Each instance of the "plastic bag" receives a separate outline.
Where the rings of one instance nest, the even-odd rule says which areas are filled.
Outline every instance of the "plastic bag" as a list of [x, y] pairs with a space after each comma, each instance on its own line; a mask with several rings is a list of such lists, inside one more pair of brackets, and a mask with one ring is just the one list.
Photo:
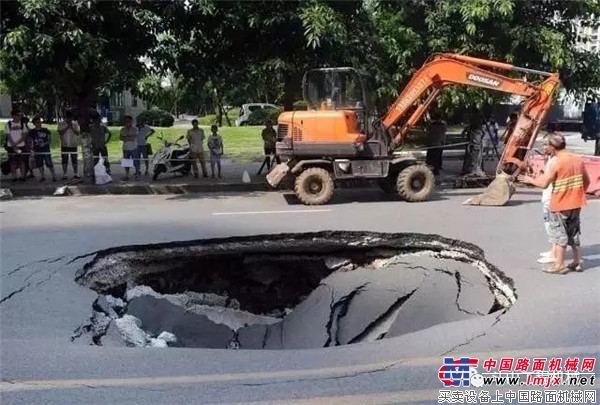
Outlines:
[[121, 166], [124, 168], [133, 168], [134, 166], [134, 160], [132, 159], [125, 158], [121, 160]]
[[104, 165], [104, 158], [100, 157], [98, 162], [94, 167], [95, 183], [98, 185], [103, 185], [112, 182], [112, 177], [107, 173], [106, 168]]
[[249, 175], [248, 171], [244, 171], [242, 178], [243, 183], [250, 183], [251, 181], [250, 175]]

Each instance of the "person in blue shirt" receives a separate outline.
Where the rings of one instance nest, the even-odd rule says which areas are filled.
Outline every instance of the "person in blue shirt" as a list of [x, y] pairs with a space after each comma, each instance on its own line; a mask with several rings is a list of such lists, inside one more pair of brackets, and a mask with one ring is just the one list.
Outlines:
[[51, 155], [50, 151], [51, 133], [47, 128], [42, 127], [41, 117], [37, 116], [33, 120], [34, 128], [29, 131], [29, 138], [31, 139], [36, 165], [40, 172], [40, 182], [45, 181], [44, 165], [48, 168], [52, 176], [52, 181], [55, 182], [56, 178]]
[[587, 142], [589, 140], [595, 141], [595, 145], [594, 156], [600, 156], [600, 102], [590, 102], [586, 104], [583, 114], [583, 124], [582, 139]]

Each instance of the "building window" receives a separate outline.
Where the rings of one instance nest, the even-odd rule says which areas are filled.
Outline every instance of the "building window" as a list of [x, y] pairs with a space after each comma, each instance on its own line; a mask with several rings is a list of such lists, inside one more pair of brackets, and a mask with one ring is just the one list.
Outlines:
[[123, 94], [120, 92], [116, 92], [111, 95], [111, 105], [115, 107], [119, 107], [123, 106]]
[[138, 100], [136, 96], [132, 96], [132, 107], [137, 107], [138, 103]]

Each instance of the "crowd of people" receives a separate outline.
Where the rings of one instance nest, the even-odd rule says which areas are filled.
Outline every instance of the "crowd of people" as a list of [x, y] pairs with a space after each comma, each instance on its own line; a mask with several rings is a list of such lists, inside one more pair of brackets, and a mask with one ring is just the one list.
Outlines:
[[[4, 147], [8, 154], [8, 161], [3, 164], [3, 174], [12, 174], [14, 182], [23, 182], [30, 178], [35, 178], [34, 169], [39, 170], [39, 182], [46, 182], [46, 168], [49, 172], [52, 181], [56, 183], [57, 177], [51, 151], [52, 134], [49, 129], [44, 127], [41, 118], [36, 116], [32, 121], [33, 127], [30, 127], [29, 120], [18, 110], [12, 110], [11, 119], [5, 125]], [[102, 157], [107, 174], [112, 174], [107, 145], [114, 135], [102, 121], [101, 115], [96, 113], [91, 116], [87, 133], [83, 133], [78, 123], [71, 112], [66, 112], [64, 119], [58, 123], [57, 130], [59, 137], [62, 171], [62, 180], [69, 180], [69, 162], [72, 169], [72, 179], [81, 179], [79, 168], [79, 145], [85, 145], [83, 138], [88, 136], [89, 153], [93, 156], [92, 163], [95, 167]], [[135, 124], [132, 116], [125, 116], [123, 125], [119, 132], [119, 138], [122, 142], [122, 163], [125, 173], [123, 180], [130, 180], [130, 169], [134, 168], [134, 178], [139, 180], [142, 175], [142, 162], [144, 169], [144, 176], [149, 176], [149, 158], [154, 154], [149, 139], [156, 130], [139, 118]], [[191, 128], [186, 131], [186, 138], [190, 148], [189, 157], [194, 177], [199, 178], [199, 164], [204, 178], [208, 178], [205, 154], [207, 148], [211, 172], [210, 178], [222, 178], [221, 158], [224, 152], [223, 138], [219, 133], [217, 125], [212, 125], [208, 137], [198, 124], [198, 120], [193, 120]], [[268, 171], [271, 167], [271, 157], [275, 155], [276, 132], [273, 127], [273, 122], [269, 120], [262, 132], [265, 154], [263, 166], [267, 166]]]

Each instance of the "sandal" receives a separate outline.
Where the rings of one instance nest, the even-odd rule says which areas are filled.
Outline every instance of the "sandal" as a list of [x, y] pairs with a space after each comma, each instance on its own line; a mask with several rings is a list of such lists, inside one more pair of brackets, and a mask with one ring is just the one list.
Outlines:
[[571, 263], [567, 265], [567, 267], [570, 271], [581, 272], [582, 272], [582, 268], [581, 263]]
[[567, 273], [571, 270], [568, 266], [566, 266], [562, 268], [557, 268], [553, 266], [552, 267], [541, 270], [546, 273], [553, 274], [563, 275]]

